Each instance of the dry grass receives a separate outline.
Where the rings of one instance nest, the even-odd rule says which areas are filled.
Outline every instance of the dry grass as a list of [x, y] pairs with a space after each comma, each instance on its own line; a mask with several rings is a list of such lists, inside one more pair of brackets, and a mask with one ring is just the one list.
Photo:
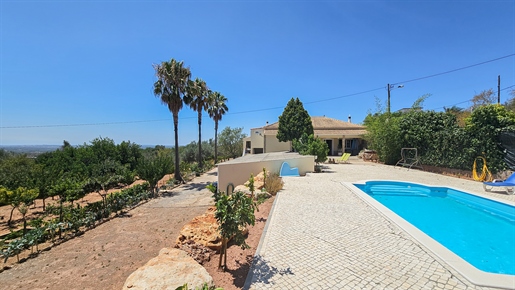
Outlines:
[[283, 188], [283, 184], [284, 184], [281, 177], [276, 173], [271, 173], [266, 179], [265, 188], [267, 192], [274, 196]]

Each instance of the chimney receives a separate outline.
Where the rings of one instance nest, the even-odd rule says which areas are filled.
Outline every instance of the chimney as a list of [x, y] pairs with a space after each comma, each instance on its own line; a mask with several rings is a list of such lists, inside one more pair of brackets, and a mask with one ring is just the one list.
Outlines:
[[348, 122], [351, 123], [351, 115], [349, 115], [348, 118]]

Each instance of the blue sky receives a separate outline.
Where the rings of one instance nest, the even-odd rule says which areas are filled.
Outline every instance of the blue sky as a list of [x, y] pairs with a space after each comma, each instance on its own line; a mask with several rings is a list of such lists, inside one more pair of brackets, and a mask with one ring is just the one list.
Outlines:
[[[229, 110], [220, 123], [220, 129], [240, 127], [248, 134], [252, 128], [275, 122], [290, 98], [298, 96], [311, 116], [324, 116], [345, 120], [351, 114], [353, 123], [361, 123], [368, 112], [376, 112], [376, 99], [386, 103], [386, 84], [404, 84], [404, 88], [391, 90], [391, 111], [411, 106], [416, 99], [425, 94], [433, 94], [424, 102], [424, 108], [440, 111], [454, 105], [465, 108], [474, 95], [491, 88], [497, 92], [497, 76], [501, 75], [501, 103], [509, 98], [508, 92], [515, 87], [515, 0], [453, 1], [152, 1], [0, 1], [0, 145], [62, 144], [64, 139], [77, 146], [99, 137], [109, 137], [117, 143], [127, 140], [144, 145], [173, 145], [172, 115], [151, 92], [156, 79], [152, 65], [172, 58], [183, 61], [191, 70], [192, 76], [204, 79], [209, 87], [227, 97]], [[179, 142], [183, 146], [198, 138], [196, 113], [185, 106], [179, 115]], [[214, 122], [204, 113], [202, 129], [203, 139], [214, 138]], [[487, 63], [429, 78], [424, 77], [482, 63]]]

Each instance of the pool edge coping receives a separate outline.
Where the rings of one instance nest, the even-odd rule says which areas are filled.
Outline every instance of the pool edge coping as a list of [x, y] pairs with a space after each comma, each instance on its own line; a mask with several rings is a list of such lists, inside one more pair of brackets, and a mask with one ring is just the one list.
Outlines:
[[[343, 185], [377, 211], [408, 234], [447, 264], [462, 275], [468, 280], [474, 284], [481, 286], [511, 289], [515, 289], [515, 275], [499, 274], [486, 272], [478, 269], [429, 236], [407, 221], [359, 189], [353, 184], [363, 184], [368, 181], [374, 180], [366, 180], [355, 182], [340, 182]], [[508, 201], [481, 195], [453, 187], [428, 185], [422, 183], [408, 182], [430, 187], [444, 187], [500, 202], [514, 206], [515, 203]], [[383, 180], [386, 181], [395, 181], [397, 180]]]

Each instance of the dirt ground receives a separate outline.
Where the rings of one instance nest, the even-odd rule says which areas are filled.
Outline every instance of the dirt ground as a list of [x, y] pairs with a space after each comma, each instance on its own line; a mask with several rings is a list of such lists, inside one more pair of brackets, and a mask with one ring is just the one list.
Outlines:
[[[134, 271], [145, 264], [150, 259], [158, 255], [160, 248], [173, 247], [181, 228], [194, 217], [203, 214], [213, 203], [211, 194], [205, 187], [208, 183], [216, 181], [216, 169], [215, 169], [157, 198], [129, 211], [126, 215], [112, 219], [81, 235], [42, 252], [36, 257], [16, 264], [16, 257], [11, 257], [7, 263], [11, 268], [0, 272], [0, 289], [121, 289], [127, 277]], [[247, 242], [251, 248], [245, 251], [233, 244], [228, 250], [228, 272], [218, 272], [218, 255], [213, 256], [204, 266], [214, 279], [216, 286], [226, 289], [239, 289], [243, 286], [252, 258], [257, 247], [273, 201], [272, 197], [261, 205], [256, 213], [256, 225], [250, 228]], [[3, 225], [8, 220], [9, 207], [1, 207], [0, 216], [4, 214], [4, 219], [0, 221]]]
[[212, 276], [216, 286], [221, 287], [225, 290], [237, 289], [241, 289], [244, 285], [252, 260], [257, 248], [270, 211], [275, 197], [271, 197], [259, 206], [259, 211], [255, 213], [256, 221], [254, 227], [249, 227], [249, 232], [246, 241], [250, 248], [243, 251], [240, 246], [230, 245], [227, 252], [227, 270], [224, 272], [218, 271], [219, 255], [214, 256], [209, 262], [203, 265], [211, 276]]

